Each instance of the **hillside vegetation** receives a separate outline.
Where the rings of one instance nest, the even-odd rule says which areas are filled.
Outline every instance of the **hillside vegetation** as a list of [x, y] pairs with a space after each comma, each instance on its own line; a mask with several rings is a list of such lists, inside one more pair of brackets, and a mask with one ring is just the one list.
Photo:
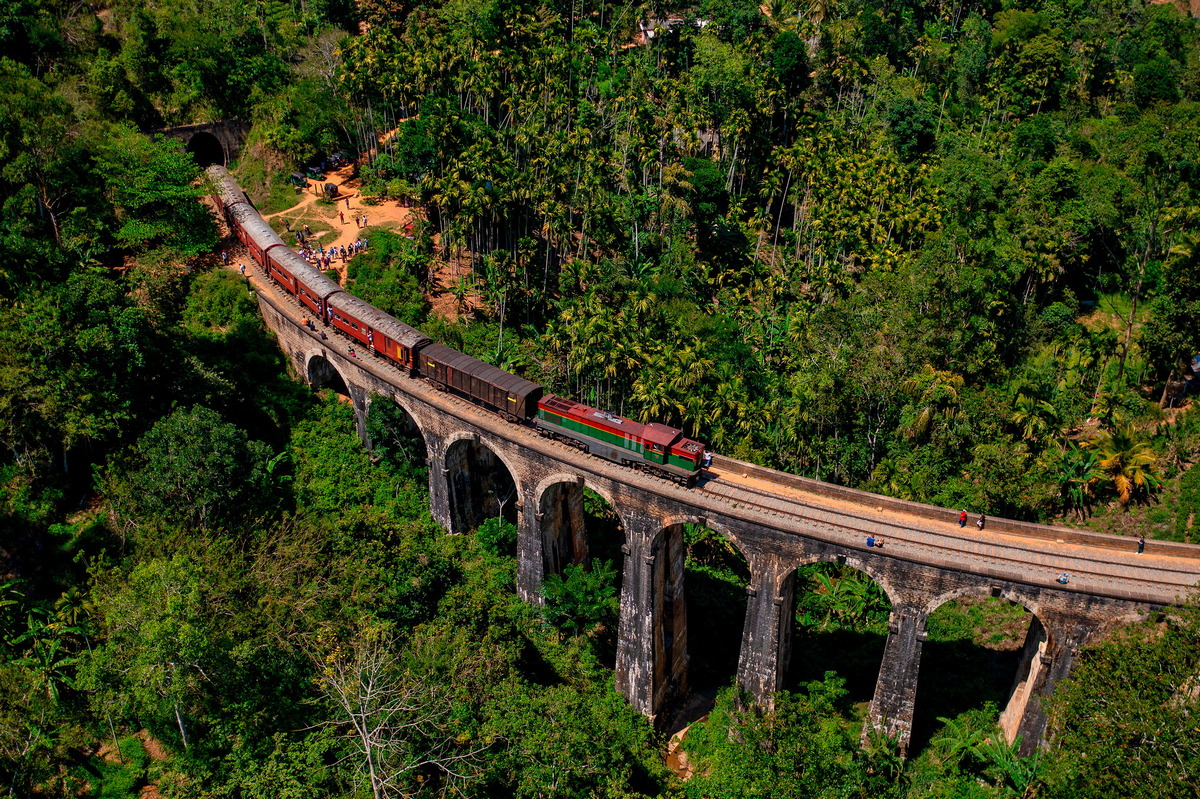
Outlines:
[[[1195, 796], [1200, 790], [1196, 613], [1187, 609], [1129, 628], [1087, 650], [1051, 704], [1053, 746], [1036, 758], [1020, 758], [993, 728], [1028, 615], [999, 601], [949, 607], [931, 619], [914, 756], [902, 761], [891, 741], [857, 738], [887, 625], [887, 596], [859, 574], [822, 565], [802, 572], [793, 669], [772, 713], [747, 712], [728, 686], [685, 741], [695, 775], [684, 783], [663, 766], [664, 741], [611, 688], [618, 561], [593, 564], [549, 581], [544, 611], [516, 601], [512, 528], [492, 519], [473, 535], [445, 537], [430, 520], [421, 442], [405, 438], [403, 420], [376, 408], [374, 454], [361, 451], [347, 405], [293, 381], [242, 280], [220, 267], [218, 234], [195, 161], [150, 131], [235, 116], [251, 125], [238, 176], [282, 206], [281, 176], [337, 148], [357, 157], [367, 197], [417, 199], [427, 222], [414, 240], [382, 236], [348, 268], [357, 293], [410, 314], [434, 337], [570, 395], [630, 416], [673, 423], [729, 455], [887, 494], [979, 511], [1194, 542], [1200, 502], [1200, 413], [1190, 408], [1200, 290], [1200, 29], [1174, 5], [1133, 2], [703, 2], [697, 5], [359, 0], [68, 3], [18, 0], [0, 8], [0, 782], [12, 796], [134, 796], [146, 786], [173, 797], [1054, 797]], [[694, 674], [724, 686], [742, 612], [745, 565], [724, 539], [689, 528], [687, 577]], [[421, 293], [480, 300], [460, 322], [427, 316]], [[588, 497], [589, 529], [614, 533], [611, 509]], [[459, 286], [436, 286], [440, 263], [470, 264]]]

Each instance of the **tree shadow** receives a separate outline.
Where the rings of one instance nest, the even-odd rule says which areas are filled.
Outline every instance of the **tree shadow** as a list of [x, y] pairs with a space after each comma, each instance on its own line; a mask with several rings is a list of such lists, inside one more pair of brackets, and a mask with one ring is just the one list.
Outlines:
[[823, 679], [826, 671], [833, 671], [846, 680], [847, 702], [854, 703], [870, 702], [873, 697], [887, 637], [885, 633], [844, 629], [817, 631], [798, 626], [794, 632], [791, 656], [783, 687], [787, 690], [796, 691], [805, 683]]

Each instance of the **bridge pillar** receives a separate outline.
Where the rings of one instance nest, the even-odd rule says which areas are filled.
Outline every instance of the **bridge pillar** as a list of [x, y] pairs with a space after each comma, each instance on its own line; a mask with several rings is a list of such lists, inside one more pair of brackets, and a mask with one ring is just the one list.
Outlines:
[[542, 529], [542, 514], [539, 507], [540, 499], [537, 494], [536, 485], [526, 482], [521, 487], [520, 492], [522, 503], [518, 521], [517, 562], [516, 586], [518, 595], [523, 601], [537, 605], [542, 605], [544, 600], [540, 591], [545, 576], [544, 565]]
[[449, 533], [457, 533], [462, 531], [454, 529], [453, 516], [451, 509], [449, 471], [446, 462], [446, 448], [439, 439], [427, 439], [427, 446], [429, 453], [429, 471], [430, 509], [432, 518]]
[[354, 407], [356, 432], [365, 449], [371, 451], [371, 443], [367, 427], [367, 422], [371, 400], [369, 391], [363, 387], [353, 383], [347, 383], [347, 389]]
[[862, 735], [864, 744], [873, 728], [896, 740], [902, 752], [907, 749], [911, 734], [922, 648], [926, 635], [925, 631], [926, 615], [919, 603], [905, 604], [897, 602], [894, 606], [876, 687]]
[[1034, 617], [1031, 622], [1015, 684], [1008, 703], [1000, 716], [1000, 726], [1010, 744], [1020, 737], [1020, 754], [1031, 755], [1044, 744], [1048, 720], [1042, 700], [1052, 693], [1057, 682], [1069, 674], [1078, 650], [1096, 631], [1095, 623], [1082, 617], [1060, 617], [1053, 614], [1044, 614], [1044, 618]]
[[686, 691], [687, 666], [686, 637], [686, 605], [683, 588], [684, 550], [681, 525], [676, 525], [663, 529], [657, 519], [640, 517], [625, 520], [626, 542], [616, 660], [616, 688], [636, 710], [653, 718], [665, 709], [670, 701]]
[[738, 684], [754, 698], [756, 704], [769, 708], [774, 705], [774, 693], [781, 689], [790, 653], [794, 606], [795, 578], [795, 567], [781, 560], [750, 558], [751, 581], [747, 589], [748, 598], [738, 668]]

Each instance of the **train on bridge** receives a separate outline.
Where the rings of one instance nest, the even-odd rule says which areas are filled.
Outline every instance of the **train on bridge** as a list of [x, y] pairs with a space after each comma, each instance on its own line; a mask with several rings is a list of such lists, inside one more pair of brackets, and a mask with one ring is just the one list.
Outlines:
[[232, 176], [221, 165], [208, 168], [215, 202], [230, 227], [268, 277], [328, 327], [409, 374], [471, 402], [512, 422], [532, 427], [541, 434], [617, 463], [663, 477], [685, 486], [692, 486], [711, 458], [701, 442], [685, 437], [681, 430], [657, 422], [641, 423], [544, 391], [542, 386], [431, 340], [427, 335], [352, 295], [291, 249], [264, 219]]

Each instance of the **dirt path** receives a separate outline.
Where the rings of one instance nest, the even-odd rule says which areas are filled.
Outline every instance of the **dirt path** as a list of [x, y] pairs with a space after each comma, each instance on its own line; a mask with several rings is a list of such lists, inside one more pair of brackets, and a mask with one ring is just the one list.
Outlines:
[[[353, 165], [327, 172], [324, 181], [314, 182], [313, 188], [300, 194], [296, 205], [277, 213], [264, 215], [267, 220], [285, 220], [294, 229], [307, 222], [315, 227], [311, 239], [327, 247], [349, 245], [360, 238], [370, 239], [372, 233], [380, 230], [409, 231], [424, 218], [420, 207], [405, 207], [400, 200], [376, 200], [371, 206], [363, 202], [360, 179], [353, 177]], [[430, 280], [423, 290], [433, 312], [453, 321], [479, 307], [482, 301], [473, 285], [456, 296], [455, 289], [463, 278], [470, 279], [471, 271], [467, 257], [459, 256], [451, 259], [436, 258], [430, 268]], [[335, 183], [339, 189], [338, 201], [332, 206], [317, 203], [321, 196], [316, 189], [326, 183]], [[344, 282], [346, 275], [346, 265], [338, 259], [331, 264]], [[439, 250], [439, 235], [434, 233], [434, 252]], [[294, 242], [284, 235], [285, 240], [290, 247]], [[366, 215], [365, 226], [360, 220]]]

